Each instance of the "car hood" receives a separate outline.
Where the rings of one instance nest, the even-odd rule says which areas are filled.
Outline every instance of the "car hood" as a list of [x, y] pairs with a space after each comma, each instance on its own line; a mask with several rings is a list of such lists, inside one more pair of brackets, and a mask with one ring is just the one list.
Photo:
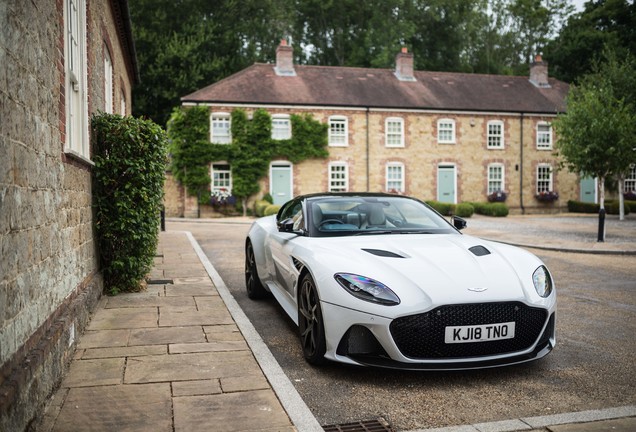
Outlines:
[[[336, 272], [346, 272], [358, 274], [375, 279], [391, 288], [400, 298], [402, 303], [417, 309], [437, 304], [529, 300], [529, 296], [533, 297], [532, 273], [541, 263], [539, 259], [521, 249], [464, 235], [409, 235], [398, 234], [322, 239], [318, 247], [314, 248], [315, 258]], [[334, 289], [338, 298], [332, 300], [336, 302], [342, 301], [341, 293]]]

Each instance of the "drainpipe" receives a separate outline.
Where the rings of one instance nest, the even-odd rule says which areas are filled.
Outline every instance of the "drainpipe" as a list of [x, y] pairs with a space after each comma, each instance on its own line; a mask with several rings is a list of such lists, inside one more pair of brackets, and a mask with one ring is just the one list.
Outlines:
[[524, 114], [523, 111], [520, 116], [520, 153], [519, 176], [519, 185], [520, 189], [519, 193], [520, 199], [520, 205], [522, 214], [525, 214], [525, 211], [523, 199], [523, 142], [524, 130], [523, 126]]
[[370, 190], [370, 166], [369, 153], [370, 155], [369, 146], [369, 106], [366, 109], [366, 191], [369, 192]]

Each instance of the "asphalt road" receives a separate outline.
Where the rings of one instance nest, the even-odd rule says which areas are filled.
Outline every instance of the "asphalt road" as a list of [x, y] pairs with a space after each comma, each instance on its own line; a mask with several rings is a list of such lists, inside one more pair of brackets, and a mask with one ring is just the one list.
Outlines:
[[622, 406], [636, 403], [636, 287], [636, 260], [633, 256], [595, 255], [539, 251], [532, 251], [546, 262], [555, 277], [558, 293], [557, 348], [543, 360], [524, 365], [488, 370], [460, 372], [416, 372], [358, 368], [332, 364], [319, 368], [310, 367], [303, 360], [295, 326], [273, 299], [255, 302], [247, 298], [244, 287], [243, 258], [244, 238], [249, 228], [247, 224], [169, 222], [167, 229], [191, 231], [241, 307], [249, 318], [289, 378], [320, 423], [326, 425], [384, 418], [400, 431], [424, 428], [477, 423]]

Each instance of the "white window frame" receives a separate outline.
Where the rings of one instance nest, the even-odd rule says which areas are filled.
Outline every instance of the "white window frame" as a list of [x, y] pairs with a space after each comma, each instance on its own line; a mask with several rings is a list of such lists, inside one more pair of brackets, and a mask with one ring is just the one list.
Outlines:
[[630, 168], [630, 171], [626, 177], [625, 177], [623, 186], [623, 193], [632, 192], [636, 192], [636, 164], [632, 164]]
[[328, 167], [329, 179], [329, 192], [349, 192], [349, 181], [348, 164], [345, 162], [331, 162]]
[[[231, 115], [226, 112], [213, 112], [210, 116], [210, 142], [214, 144], [231, 144], [232, 139], [231, 132]], [[215, 129], [219, 132], [226, 129], [227, 133], [215, 133]], [[226, 127], [221, 128], [216, 126], [217, 125], [226, 125]]]
[[90, 163], [90, 152], [88, 140], [88, 112], [87, 69], [86, 10], [86, 0], [64, 0], [64, 63], [65, 85], [65, 136], [64, 151]]
[[272, 139], [277, 140], [282, 140], [291, 139], [292, 136], [290, 116], [286, 114], [273, 114], [272, 117], [272, 126], [271, 135]]
[[[487, 149], [504, 149], [504, 122], [500, 120], [492, 120], [487, 122]], [[495, 133], [490, 127], [499, 127], [499, 132]], [[491, 143], [498, 140], [498, 144], [493, 144]]]
[[331, 116], [328, 121], [329, 123], [328, 136], [328, 140], [329, 146], [336, 147], [344, 147], [348, 146], [348, 118], [344, 116]]
[[120, 93], [120, 113], [122, 116], [126, 116], [126, 96], [124, 90], [122, 89]]
[[[536, 148], [539, 150], [551, 150], [553, 147], [553, 142], [552, 125], [548, 122], [542, 121], [544, 122], [538, 122], [536, 126]], [[548, 127], [548, 131], [540, 131], [540, 127], [544, 127], [546, 126]]]
[[[388, 193], [394, 190], [400, 193], [405, 193], [405, 167], [403, 163], [397, 162], [390, 162], [386, 164], [385, 177], [385, 189]], [[392, 172], [395, 168], [399, 169], [399, 177], [392, 177]], [[394, 184], [396, 183], [400, 184], [397, 186]]]
[[536, 193], [539, 194], [543, 192], [550, 192], [554, 191], [553, 186], [554, 175], [552, 165], [547, 163], [541, 163], [537, 165], [536, 174]]
[[[405, 146], [404, 133], [404, 119], [400, 117], [388, 117], [385, 121], [385, 143], [386, 147], [398, 148]], [[393, 125], [399, 125], [399, 131], [395, 131]]]
[[113, 89], [113, 65], [110, 54], [108, 48], [104, 45], [104, 112], [111, 114], [114, 112]]
[[[231, 166], [227, 162], [222, 161], [218, 162], [215, 162], [210, 165], [211, 185], [211, 192], [220, 191], [224, 188], [230, 195], [232, 192], [232, 175]], [[230, 167], [227, 169], [220, 169], [221, 166], [226, 167], [224, 166]]]
[[[504, 191], [505, 183], [505, 166], [501, 163], [490, 163], [487, 168], [487, 196], [498, 191]], [[495, 170], [499, 170], [498, 174], [500, 178], [497, 178], [497, 173], [493, 172]], [[499, 184], [499, 187], [495, 187], [494, 184]]]
[[[455, 120], [447, 118], [437, 120], [437, 136], [438, 144], [456, 144]], [[450, 132], [450, 139], [443, 136], [448, 134]]]

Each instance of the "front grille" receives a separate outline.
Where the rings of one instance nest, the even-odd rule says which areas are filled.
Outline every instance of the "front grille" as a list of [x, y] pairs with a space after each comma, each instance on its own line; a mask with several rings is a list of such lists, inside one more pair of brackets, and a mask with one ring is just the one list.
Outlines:
[[[517, 352], [530, 348], [538, 338], [547, 318], [547, 310], [530, 307], [518, 302], [507, 302], [505, 303], [491, 303], [442, 306], [426, 313], [402, 317], [394, 320], [390, 326], [392, 336], [399, 350], [407, 357], [417, 359], [436, 359], [476, 357]], [[444, 342], [445, 327], [490, 324], [509, 322], [515, 322], [515, 338], [493, 341], [447, 344]]]

